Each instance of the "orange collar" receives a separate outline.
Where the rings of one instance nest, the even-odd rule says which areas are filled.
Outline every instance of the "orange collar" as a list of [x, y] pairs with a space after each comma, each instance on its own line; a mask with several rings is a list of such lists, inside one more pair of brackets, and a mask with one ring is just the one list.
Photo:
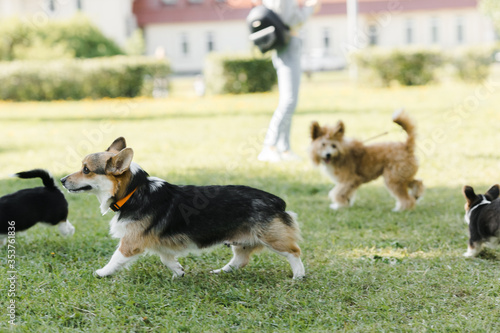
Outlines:
[[119, 211], [123, 205], [127, 202], [137, 189], [136, 187], [134, 190], [125, 197], [118, 201], [110, 205], [111, 210], [112, 210], [115, 212]]

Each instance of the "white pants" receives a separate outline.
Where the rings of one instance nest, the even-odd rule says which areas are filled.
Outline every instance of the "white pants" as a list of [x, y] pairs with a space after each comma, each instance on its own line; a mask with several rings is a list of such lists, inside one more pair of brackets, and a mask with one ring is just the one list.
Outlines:
[[300, 64], [302, 43], [300, 38], [296, 37], [292, 37], [287, 47], [275, 53], [272, 60], [277, 73], [279, 93], [279, 103], [270, 122], [264, 143], [264, 146], [275, 146], [279, 152], [290, 150], [290, 133], [292, 118], [294, 112], [297, 105], [301, 75], [301, 68]]

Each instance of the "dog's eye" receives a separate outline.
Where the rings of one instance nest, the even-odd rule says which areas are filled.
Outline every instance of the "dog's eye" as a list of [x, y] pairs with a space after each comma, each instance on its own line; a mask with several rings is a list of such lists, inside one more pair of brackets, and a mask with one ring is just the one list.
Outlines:
[[322, 145], [324, 148], [326, 145], [326, 143], [323, 142]]
[[85, 166], [83, 169], [83, 173], [85, 174], [89, 174], [90, 173], [90, 169], [89, 171], [88, 167]]
[[334, 144], [332, 144], [331, 147], [335, 149], [338, 147]]

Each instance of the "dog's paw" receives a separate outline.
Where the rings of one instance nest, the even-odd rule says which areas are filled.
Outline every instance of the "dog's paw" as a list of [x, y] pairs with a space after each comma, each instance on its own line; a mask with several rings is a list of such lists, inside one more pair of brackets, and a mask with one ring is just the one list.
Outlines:
[[99, 269], [94, 272], [94, 276], [98, 277], [99, 278], [105, 277], [109, 275], [110, 275], [110, 273], [103, 269]]
[[215, 274], [228, 273], [234, 270], [233, 269], [231, 266], [224, 266], [223, 268], [215, 270], [210, 271], [211, 274]]
[[330, 209], [334, 210], [338, 210], [342, 208], [343, 206], [336, 202], [333, 203], [329, 205]]
[[63, 236], [67, 237], [72, 236], [75, 232], [75, 227], [68, 221], [61, 223], [58, 226], [60, 232]]
[[472, 258], [476, 257], [477, 253], [473, 252], [475, 251], [469, 251], [469, 250], [463, 254], [463, 257], [468, 258]]

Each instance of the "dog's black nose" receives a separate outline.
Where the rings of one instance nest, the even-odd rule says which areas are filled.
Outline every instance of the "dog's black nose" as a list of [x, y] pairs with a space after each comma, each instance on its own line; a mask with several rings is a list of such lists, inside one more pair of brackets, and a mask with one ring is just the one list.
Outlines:
[[327, 158], [325, 159], [330, 159], [331, 158], [331, 154], [329, 153], [327, 153], [325, 157]]
[[63, 186], [64, 186], [66, 181], [68, 177], [67, 175], [66, 177], [65, 177], [61, 179], [60, 180]]

